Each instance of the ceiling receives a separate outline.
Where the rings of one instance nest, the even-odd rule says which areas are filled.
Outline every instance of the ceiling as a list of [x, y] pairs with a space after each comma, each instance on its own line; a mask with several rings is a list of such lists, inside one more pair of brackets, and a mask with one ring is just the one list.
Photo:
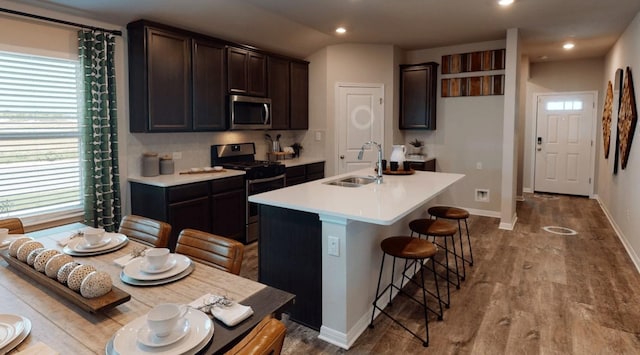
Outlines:
[[[143, 18], [297, 57], [304, 58], [328, 45], [344, 43], [392, 44], [406, 50], [422, 49], [476, 42], [504, 39], [508, 28], [518, 28], [523, 44], [523, 50], [532, 62], [545, 60], [550, 61], [604, 56], [640, 9], [640, 0], [516, 0], [512, 6], [504, 8], [497, 5], [495, 0], [179, 0], [22, 0], [18, 2], [123, 26], [132, 21]], [[562, 50], [561, 45], [567, 40], [573, 41], [577, 46], [571, 51]], [[342, 36], [334, 32], [336, 26], [344, 26], [349, 31]]]

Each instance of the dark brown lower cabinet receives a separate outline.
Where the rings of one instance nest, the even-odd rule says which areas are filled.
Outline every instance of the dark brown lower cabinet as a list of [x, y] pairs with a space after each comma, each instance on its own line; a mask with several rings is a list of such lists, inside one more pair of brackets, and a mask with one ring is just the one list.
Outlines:
[[322, 225], [317, 214], [263, 205], [259, 206], [260, 219], [259, 266], [259, 282], [287, 291], [296, 295], [295, 303], [288, 308], [289, 318], [312, 329], [319, 330], [322, 323]]
[[436, 159], [435, 158], [422, 162], [411, 161], [411, 168], [415, 170], [428, 171], [436, 172]]
[[302, 183], [319, 179], [324, 178], [324, 166], [325, 162], [319, 162], [315, 163], [287, 167], [286, 172], [286, 186], [291, 186]]
[[135, 182], [130, 182], [131, 194], [131, 209], [133, 214], [155, 219], [171, 224], [172, 230], [169, 245], [170, 249], [174, 250], [180, 230], [187, 228], [196, 229], [217, 234], [244, 242], [246, 225], [245, 221], [246, 211], [246, 197], [244, 176], [226, 178], [167, 187], [162, 187]]

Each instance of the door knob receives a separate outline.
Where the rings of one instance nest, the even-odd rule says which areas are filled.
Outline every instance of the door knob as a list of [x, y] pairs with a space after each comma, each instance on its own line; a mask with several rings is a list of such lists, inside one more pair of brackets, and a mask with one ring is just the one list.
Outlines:
[[346, 157], [344, 155], [340, 155], [340, 159], [344, 159]]

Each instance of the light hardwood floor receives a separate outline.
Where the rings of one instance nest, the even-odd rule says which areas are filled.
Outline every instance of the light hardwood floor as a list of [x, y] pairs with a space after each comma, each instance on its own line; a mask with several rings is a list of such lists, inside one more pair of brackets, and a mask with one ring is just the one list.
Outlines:
[[[317, 339], [318, 332], [283, 318], [288, 330], [282, 354], [591, 354], [640, 354], [640, 276], [597, 202], [586, 198], [537, 194], [526, 194], [524, 202], [519, 202], [517, 207], [518, 221], [513, 231], [498, 230], [499, 219], [473, 216], [469, 219], [475, 264], [467, 270], [467, 277], [459, 291], [452, 287], [451, 308], [444, 311], [444, 321], [429, 318], [430, 346], [425, 349], [418, 340], [382, 315], [375, 320], [375, 328], [366, 330], [348, 352]], [[419, 334], [423, 334], [424, 327], [420, 309], [405, 297], [399, 296], [392, 307]], [[247, 247], [241, 275], [257, 280], [257, 246], [255, 242]], [[560, 226], [575, 230], [577, 235], [556, 235], [542, 230], [546, 226]]]

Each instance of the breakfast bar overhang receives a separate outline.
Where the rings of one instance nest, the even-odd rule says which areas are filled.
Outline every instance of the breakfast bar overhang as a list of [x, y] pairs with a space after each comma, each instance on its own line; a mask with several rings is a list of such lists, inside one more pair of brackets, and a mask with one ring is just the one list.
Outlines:
[[430, 201], [465, 176], [461, 174], [426, 172], [418, 171], [410, 175], [385, 175], [383, 184], [373, 182], [355, 187], [349, 187], [327, 184], [350, 176], [371, 176], [373, 171], [369, 168], [251, 196], [249, 201], [260, 205], [259, 277], [261, 282], [296, 294], [296, 302], [290, 318], [320, 331], [319, 338], [348, 350], [369, 324], [381, 257], [380, 241], [388, 236], [409, 234], [408, 222], [413, 219], [426, 217], [426, 206]]

